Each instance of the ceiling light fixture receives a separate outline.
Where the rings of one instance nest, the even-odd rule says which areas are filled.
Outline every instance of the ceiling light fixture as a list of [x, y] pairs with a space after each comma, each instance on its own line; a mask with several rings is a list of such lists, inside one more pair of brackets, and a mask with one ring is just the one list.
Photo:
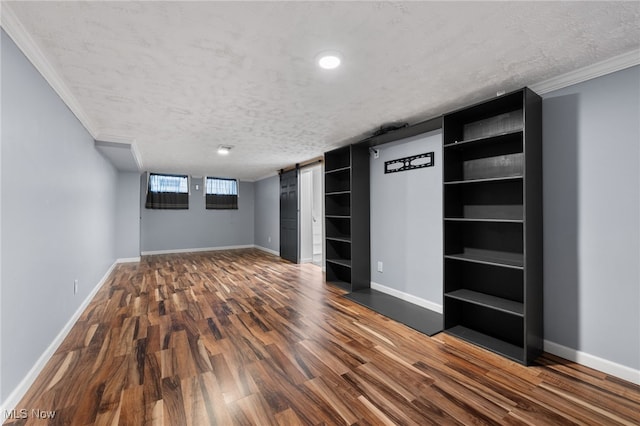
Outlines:
[[331, 70], [336, 68], [340, 66], [341, 62], [341, 56], [336, 52], [324, 52], [319, 54], [317, 58], [317, 63], [320, 67], [324, 69]]
[[217, 153], [220, 155], [228, 155], [233, 147], [228, 145], [220, 145], [218, 148]]

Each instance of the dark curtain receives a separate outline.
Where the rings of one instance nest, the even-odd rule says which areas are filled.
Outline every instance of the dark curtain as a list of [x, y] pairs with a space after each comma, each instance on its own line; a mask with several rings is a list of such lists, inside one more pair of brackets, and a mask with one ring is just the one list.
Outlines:
[[189, 193], [163, 192], [156, 192], [148, 191], [146, 201], [145, 207], [151, 209], [189, 209]]
[[238, 199], [237, 195], [226, 195], [206, 194], [206, 209], [238, 209]]

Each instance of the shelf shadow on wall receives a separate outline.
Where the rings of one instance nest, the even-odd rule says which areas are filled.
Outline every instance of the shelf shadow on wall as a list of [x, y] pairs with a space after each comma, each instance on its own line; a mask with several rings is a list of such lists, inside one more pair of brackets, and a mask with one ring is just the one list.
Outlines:
[[580, 220], [580, 171], [579, 126], [578, 119], [579, 101], [577, 94], [544, 98], [543, 103], [543, 260], [544, 264], [543, 283], [544, 294], [543, 299], [544, 339], [571, 348], [580, 350], [580, 236], [579, 232]]

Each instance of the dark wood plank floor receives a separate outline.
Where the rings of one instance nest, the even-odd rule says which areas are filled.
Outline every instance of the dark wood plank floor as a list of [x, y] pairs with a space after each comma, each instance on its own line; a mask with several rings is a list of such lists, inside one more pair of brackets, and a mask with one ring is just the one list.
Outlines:
[[321, 270], [314, 265], [294, 265], [256, 250], [230, 251], [144, 257], [139, 264], [119, 264], [17, 408], [56, 411], [54, 420], [9, 419], [8, 424], [136, 425], [183, 425], [412, 424], [547, 424], [640, 425], [640, 387], [549, 355], [542, 356], [537, 366], [526, 368], [444, 334], [428, 337], [341, 297], [343, 291], [325, 284]]

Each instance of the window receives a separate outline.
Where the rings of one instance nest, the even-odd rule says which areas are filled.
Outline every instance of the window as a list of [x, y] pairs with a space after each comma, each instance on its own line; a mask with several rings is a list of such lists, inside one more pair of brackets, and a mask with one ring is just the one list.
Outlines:
[[145, 207], [151, 209], [188, 209], [189, 205], [189, 184], [187, 175], [179, 175], [157, 174], [151, 173], [149, 176], [146, 202]]
[[220, 178], [206, 177], [206, 209], [238, 209], [238, 182], [234, 179]]

